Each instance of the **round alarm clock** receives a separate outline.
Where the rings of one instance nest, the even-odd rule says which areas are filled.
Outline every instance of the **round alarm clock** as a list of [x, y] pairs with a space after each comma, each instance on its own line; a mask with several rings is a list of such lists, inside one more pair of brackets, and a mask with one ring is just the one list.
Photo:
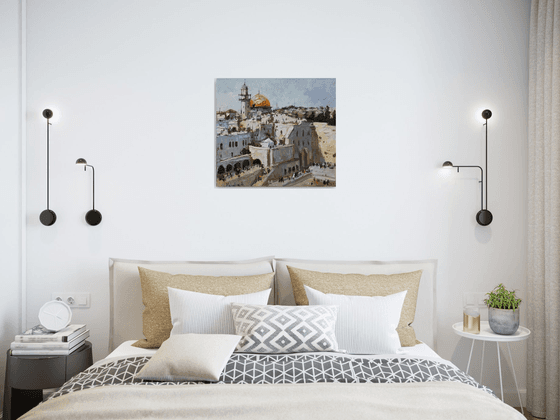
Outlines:
[[47, 329], [53, 331], [58, 331], [69, 325], [72, 317], [72, 310], [65, 302], [57, 300], [53, 300], [45, 303], [39, 310], [39, 319], [41, 324]]

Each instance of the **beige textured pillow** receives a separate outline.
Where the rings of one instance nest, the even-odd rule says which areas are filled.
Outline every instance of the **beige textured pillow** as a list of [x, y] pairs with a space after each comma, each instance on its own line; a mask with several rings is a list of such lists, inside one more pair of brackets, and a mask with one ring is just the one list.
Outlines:
[[212, 334], [182, 334], [172, 336], [166, 340], [139, 373], [135, 375], [135, 379], [158, 381], [218, 381], [221, 374], [241, 337], [236, 335]]
[[374, 274], [370, 275], [356, 274], [322, 273], [287, 266], [291, 279], [294, 296], [297, 305], [309, 305], [304, 285], [324, 293], [352, 296], [386, 296], [407, 290], [407, 292], [397, 330], [401, 342], [401, 346], [406, 347], [420, 343], [416, 338], [414, 330], [411, 325], [414, 320], [420, 280], [422, 274], [421, 270], [408, 273], [401, 273], [389, 275], [381, 274]]
[[225, 296], [249, 294], [266, 290], [271, 287], [274, 273], [269, 273], [251, 276], [222, 276], [218, 277], [180, 274], [174, 275], [138, 267], [141, 283], [143, 303], [145, 307], [143, 314], [143, 332], [146, 339], [137, 341], [133, 346], [143, 348], [157, 348], [170, 337], [172, 325], [167, 287], [201, 293]]

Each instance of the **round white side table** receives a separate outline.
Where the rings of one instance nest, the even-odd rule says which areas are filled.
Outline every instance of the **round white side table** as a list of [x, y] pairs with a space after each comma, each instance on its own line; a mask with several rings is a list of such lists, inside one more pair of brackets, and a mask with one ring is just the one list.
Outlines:
[[488, 341], [496, 342], [497, 347], [500, 382], [501, 398], [504, 402], [501, 365], [499, 347], [499, 343], [506, 343], [508, 349], [513, 375], [520, 403], [521, 411], [523, 414], [523, 407], [517, 382], [511, 353], [509, 343], [512, 342], [527, 340], [531, 332], [528, 328], [520, 326], [517, 332], [512, 335], [502, 335], [494, 333], [491, 329], [487, 321], [482, 321], [480, 324], [480, 334], [475, 334], [463, 331], [463, 322], [454, 323], [452, 327], [455, 333], [466, 338], [472, 339], [472, 343], [468, 362], [466, 372], [468, 375], [475, 340], [479, 340], [483, 343], [481, 367], [480, 383], [482, 383], [482, 379], [484, 359], [485, 342]]

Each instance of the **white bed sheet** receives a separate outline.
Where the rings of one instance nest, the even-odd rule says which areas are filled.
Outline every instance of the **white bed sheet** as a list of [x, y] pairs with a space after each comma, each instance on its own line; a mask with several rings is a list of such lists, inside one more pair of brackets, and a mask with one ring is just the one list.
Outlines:
[[[138, 340], [130, 340], [124, 342], [120, 345], [103, 360], [139, 356], [152, 356], [158, 349], [144, 349], [132, 346], [132, 344]], [[426, 343], [422, 343], [411, 347], [401, 347], [398, 354], [392, 355], [398, 357], [418, 357], [444, 360], [432, 349]], [[357, 357], [366, 357], [368, 356], [360, 355]], [[376, 355], [377, 357], [386, 355]], [[104, 361], [101, 360], [99, 363]]]

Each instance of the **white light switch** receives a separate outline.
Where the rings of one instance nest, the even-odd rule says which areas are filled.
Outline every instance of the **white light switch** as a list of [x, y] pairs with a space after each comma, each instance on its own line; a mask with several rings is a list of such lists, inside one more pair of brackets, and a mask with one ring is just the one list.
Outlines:
[[90, 293], [52, 293], [52, 300], [60, 300], [68, 304], [72, 308], [90, 308]]

